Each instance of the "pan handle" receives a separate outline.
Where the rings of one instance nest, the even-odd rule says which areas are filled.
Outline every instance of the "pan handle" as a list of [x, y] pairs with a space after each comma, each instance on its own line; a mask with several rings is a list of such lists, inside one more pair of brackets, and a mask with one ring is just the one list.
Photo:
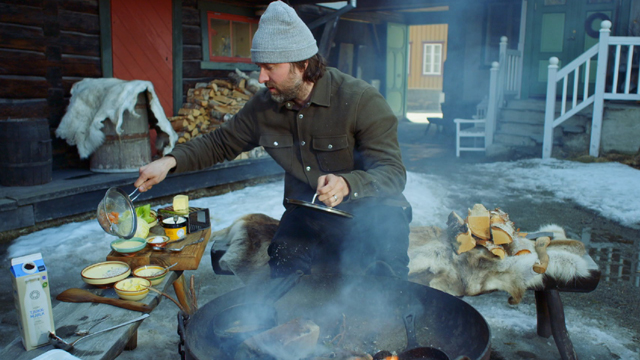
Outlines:
[[407, 338], [407, 348], [404, 350], [408, 350], [419, 347], [415, 331], [415, 317], [414, 313], [406, 313], [403, 318], [405, 326]]
[[186, 360], [185, 341], [185, 327], [188, 323], [190, 318], [188, 314], [184, 313], [183, 311], [179, 311], [177, 315], [178, 325], [177, 332], [180, 338], [178, 345], [178, 351], [182, 360]]
[[293, 288], [304, 274], [304, 272], [298, 269], [297, 271], [281, 279], [277, 279], [275, 284], [268, 290], [266, 292], [262, 300], [267, 304], [272, 305]]

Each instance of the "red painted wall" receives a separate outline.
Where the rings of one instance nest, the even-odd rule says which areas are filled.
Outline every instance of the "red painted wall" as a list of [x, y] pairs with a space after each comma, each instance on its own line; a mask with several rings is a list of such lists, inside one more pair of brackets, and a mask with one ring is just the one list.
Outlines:
[[114, 77], [126, 80], [147, 80], [152, 82], [161, 104], [167, 116], [173, 116], [172, 35], [172, 0], [111, 0], [111, 10], [113, 58], [113, 69]]

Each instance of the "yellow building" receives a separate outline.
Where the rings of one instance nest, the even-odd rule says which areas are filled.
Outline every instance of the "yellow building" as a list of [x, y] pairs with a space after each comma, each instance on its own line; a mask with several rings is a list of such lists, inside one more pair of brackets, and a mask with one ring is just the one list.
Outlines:
[[410, 26], [408, 54], [407, 111], [440, 111], [440, 103], [444, 101], [442, 89], [444, 65], [447, 53], [447, 38], [448, 24], [438, 24], [436, 25], [420, 25]]

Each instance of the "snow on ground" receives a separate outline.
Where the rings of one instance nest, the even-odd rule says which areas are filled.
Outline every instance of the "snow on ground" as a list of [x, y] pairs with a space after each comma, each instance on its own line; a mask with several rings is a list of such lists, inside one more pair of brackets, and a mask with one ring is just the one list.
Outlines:
[[[465, 187], [465, 179], [452, 180], [441, 176], [409, 173], [405, 194], [413, 206], [413, 226], [444, 226], [448, 214], [453, 207], [452, 196], [476, 198], [479, 192], [496, 194], [496, 188], [501, 190], [500, 194], [525, 197], [536, 191], [535, 201], [557, 201], [570, 200], [607, 218], [633, 228], [640, 228], [640, 171], [617, 163], [600, 163], [586, 164], [557, 160], [524, 160], [513, 162], [471, 165], [466, 174], [479, 174], [492, 181]], [[80, 283], [80, 270], [86, 266], [103, 260], [114, 237], [105, 233], [94, 219], [47, 229], [23, 236], [12, 242], [3, 261], [6, 265], [11, 258], [40, 251], [49, 268], [53, 295]], [[520, 344], [531, 344], [531, 352], [538, 354], [544, 346], [557, 355], [552, 339], [536, 338], [535, 333], [535, 305], [508, 306], [506, 294], [491, 294], [483, 296], [465, 299], [484, 315], [492, 330], [494, 342], [508, 338]], [[281, 181], [251, 187], [225, 194], [191, 201], [192, 206], [210, 208], [213, 231], [227, 227], [237, 218], [248, 213], [263, 213], [278, 219], [283, 212]], [[570, 318], [569, 330], [574, 342], [596, 344], [592, 349], [581, 349], [594, 359], [608, 358], [613, 353], [623, 359], [639, 359], [638, 346], [634, 345], [632, 332], [624, 328], [624, 324], [602, 323], [577, 309], [566, 308]], [[123, 359], [136, 359], [148, 355], [155, 359], [177, 359], [177, 337], [175, 333], [175, 316], [167, 316], [152, 316], [141, 325], [138, 340], [138, 348], [133, 352], [125, 352], [119, 357]], [[197, 278], [207, 279], [198, 296], [202, 305], [222, 292], [242, 285], [232, 277], [215, 277], [210, 267], [210, 259], [205, 255], [199, 269], [193, 272]], [[167, 309], [158, 313], [175, 312], [175, 305], [168, 301], [163, 301], [159, 306]], [[162, 350], [157, 347], [158, 343], [166, 344]], [[4, 309], [4, 314], [14, 309]]]

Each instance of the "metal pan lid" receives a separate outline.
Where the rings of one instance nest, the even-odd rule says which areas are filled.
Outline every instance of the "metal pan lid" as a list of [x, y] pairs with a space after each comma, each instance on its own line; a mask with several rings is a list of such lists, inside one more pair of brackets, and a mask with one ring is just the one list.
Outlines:
[[333, 208], [322, 205], [315, 204], [301, 200], [291, 199], [286, 198], [285, 201], [290, 204], [302, 206], [321, 211], [332, 214], [349, 218], [353, 218], [353, 215], [347, 212]]

